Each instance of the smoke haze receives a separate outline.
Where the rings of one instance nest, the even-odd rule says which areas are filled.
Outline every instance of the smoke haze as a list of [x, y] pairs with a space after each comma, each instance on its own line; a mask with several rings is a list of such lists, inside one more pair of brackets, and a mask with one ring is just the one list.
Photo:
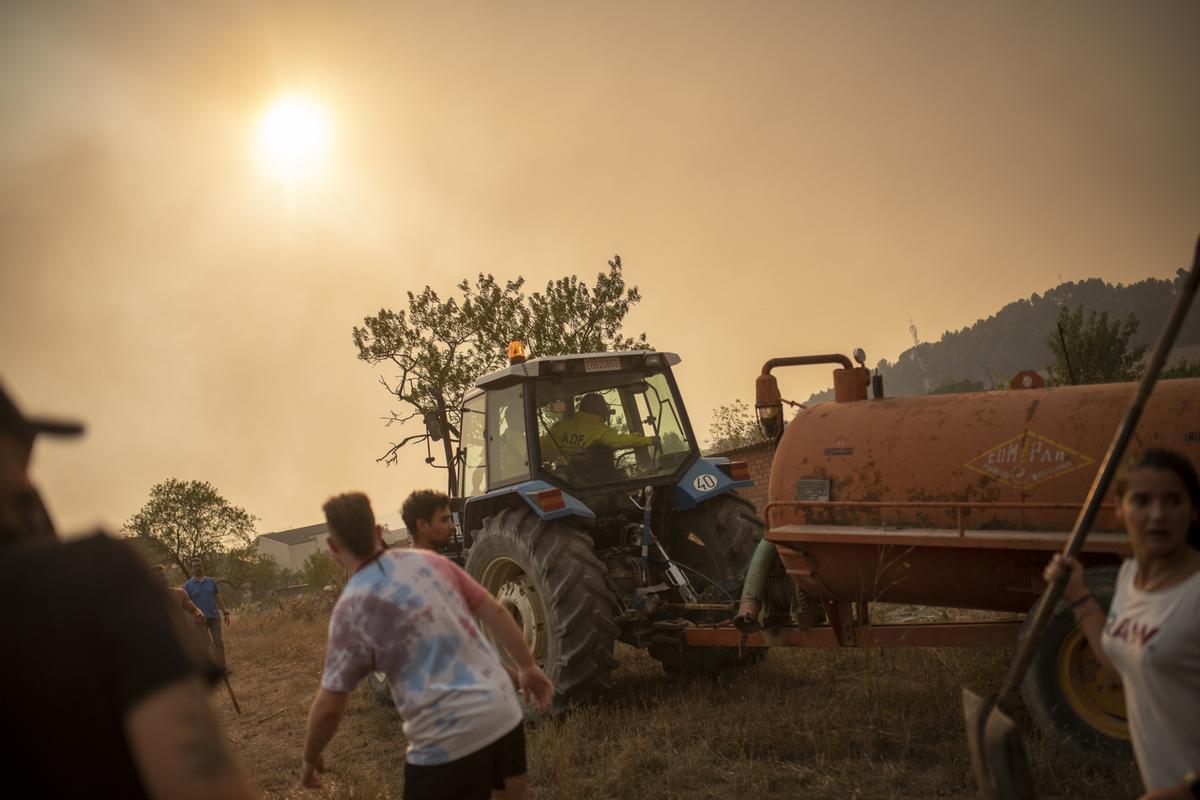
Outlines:
[[[985, 317], [1012, 299], [1091, 275], [1117, 283], [1170, 275], [1190, 257], [1200, 218], [1200, 7], [1193, 3], [672, 3], [346, 4], [5, 4], [0, 12], [0, 271], [0, 375], [24, 409], [83, 417], [90, 428], [82, 443], [40, 443], [34, 470], [62, 527], [118, 526], [142, 506], [151, 485], [169, 477], [210, 480], [228, 499], [260, 517], [260, 533], [314, 522], [327, 495], [356, 487], [372, 493], [379, 511], [394, 511], [409, 489], [445, 483], [414, 449], [388, 470], [374, 461], [402, 433], [381, 427], [389, 405], [373, 369], [355, 359], [351, 326], [428, 284], [443, 293], [479, 271], [526, 277], [533, 288], [572, 272], [589, 282], [615, 252], [644, 296], [626, 326], [684, 357], [678, 373], [697, 433], [704, 436], [713, 406], [751, 397], [757, 369], [768, 357], [865, 348], [871, 363], [907, 348], [911, 317], [927, 340]], [[337, 134], [330, 167], [300, 187], [290, 205], [251, 158], [253, 127], [273, 96], [301, 88], [327, 104]], [[799, 398], [830, 383], [826, 370], [784, 376], [784, 394]]]

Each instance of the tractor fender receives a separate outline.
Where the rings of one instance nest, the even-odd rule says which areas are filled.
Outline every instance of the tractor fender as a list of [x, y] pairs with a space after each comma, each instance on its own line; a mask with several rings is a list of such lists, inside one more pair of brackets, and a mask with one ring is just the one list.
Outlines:
[[[522, 501], [541, 519], [547, 521], [579, 516], [587, 525], [595, 524], [596, 514], [576, 497], [543, 480], [531, 480], [495, 490], [483, 495], [469, 498], [464, 502], [462, 527], [469, 544], [470, 532], [480, 527], [484, 518], [492, 515], [502, 508], [519, 507]], [[564, 507], [551, 511], [543, 511], [537, 500], [537, 494], [544, 490], [561, 490]]]
[[735, 489], [753, 486], [753, 480], [734, 480], [717, 466], [729, 463], [729, 459], [722, 457], [703, 457], [696, 460], [677, 484], [672, 495], [672, 506], [678, 510], [689, 510], [707, 500]]

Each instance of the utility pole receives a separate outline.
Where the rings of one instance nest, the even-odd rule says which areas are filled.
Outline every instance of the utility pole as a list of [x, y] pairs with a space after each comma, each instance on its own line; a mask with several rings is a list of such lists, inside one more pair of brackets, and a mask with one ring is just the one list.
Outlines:
[[914, 321], [910, 315], [910, 324], [909, 329], [914, 345], [914, 355], [921, 370], [925, 393], [928, 394], [931, 388], [926, 365], [923, 357], [920, 351], [921, 342], [918, 335], [918, 331]]

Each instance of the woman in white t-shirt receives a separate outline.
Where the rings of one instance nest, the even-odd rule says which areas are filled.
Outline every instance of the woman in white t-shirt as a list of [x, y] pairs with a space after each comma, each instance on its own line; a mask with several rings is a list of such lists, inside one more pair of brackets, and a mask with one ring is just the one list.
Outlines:
[[1141, 800], [1192, 800], [1200, 795], [1200, 614], [1200, 482], [1195, 468], [1184, 455], [1164, 449], [1149, 449], [1131, 463], [1117, 480], [1118, 512], [1130, 538], [1133, 557], [1125, 561], [1119, 571], [1115, 594], [1107, 615], [1085, 585], [1083, 568], [1077, 560], [1056, 555], [1044, 573], [1049, 581], [1068, 568], [1069, 575], [1063, 595], [1101, 663], [1117, 671], [1122, 679], [1134, 751], [1146, 791]]

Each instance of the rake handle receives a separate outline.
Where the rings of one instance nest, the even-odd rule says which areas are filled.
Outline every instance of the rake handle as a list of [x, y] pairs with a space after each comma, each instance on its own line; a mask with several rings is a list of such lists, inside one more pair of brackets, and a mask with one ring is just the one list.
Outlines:
[[[1157, 342], [1134, 399], [1108, 449], [1063, 551], [1064, 556], [1075, 558], [1081, 549], [1126, 448], [1188, 312], [1200, 282], [1200, 240], [1198, 240], [1192, 266], [1184, 281], [1170, 316]], [[998, 694], [996, 704], [1001, 705], [1010, 700], [1022, 681], [1066, 584], [1067, 576], [1064, 572], [1050, 583], [1039, 601], [1029, 634], [1022, 642]]]
[[241, 715], [241, 709], [228, 678], [227, 674], [223, 674], [222, 677], [224, 684], [227, 690], [231, 701], [237, 714]]

